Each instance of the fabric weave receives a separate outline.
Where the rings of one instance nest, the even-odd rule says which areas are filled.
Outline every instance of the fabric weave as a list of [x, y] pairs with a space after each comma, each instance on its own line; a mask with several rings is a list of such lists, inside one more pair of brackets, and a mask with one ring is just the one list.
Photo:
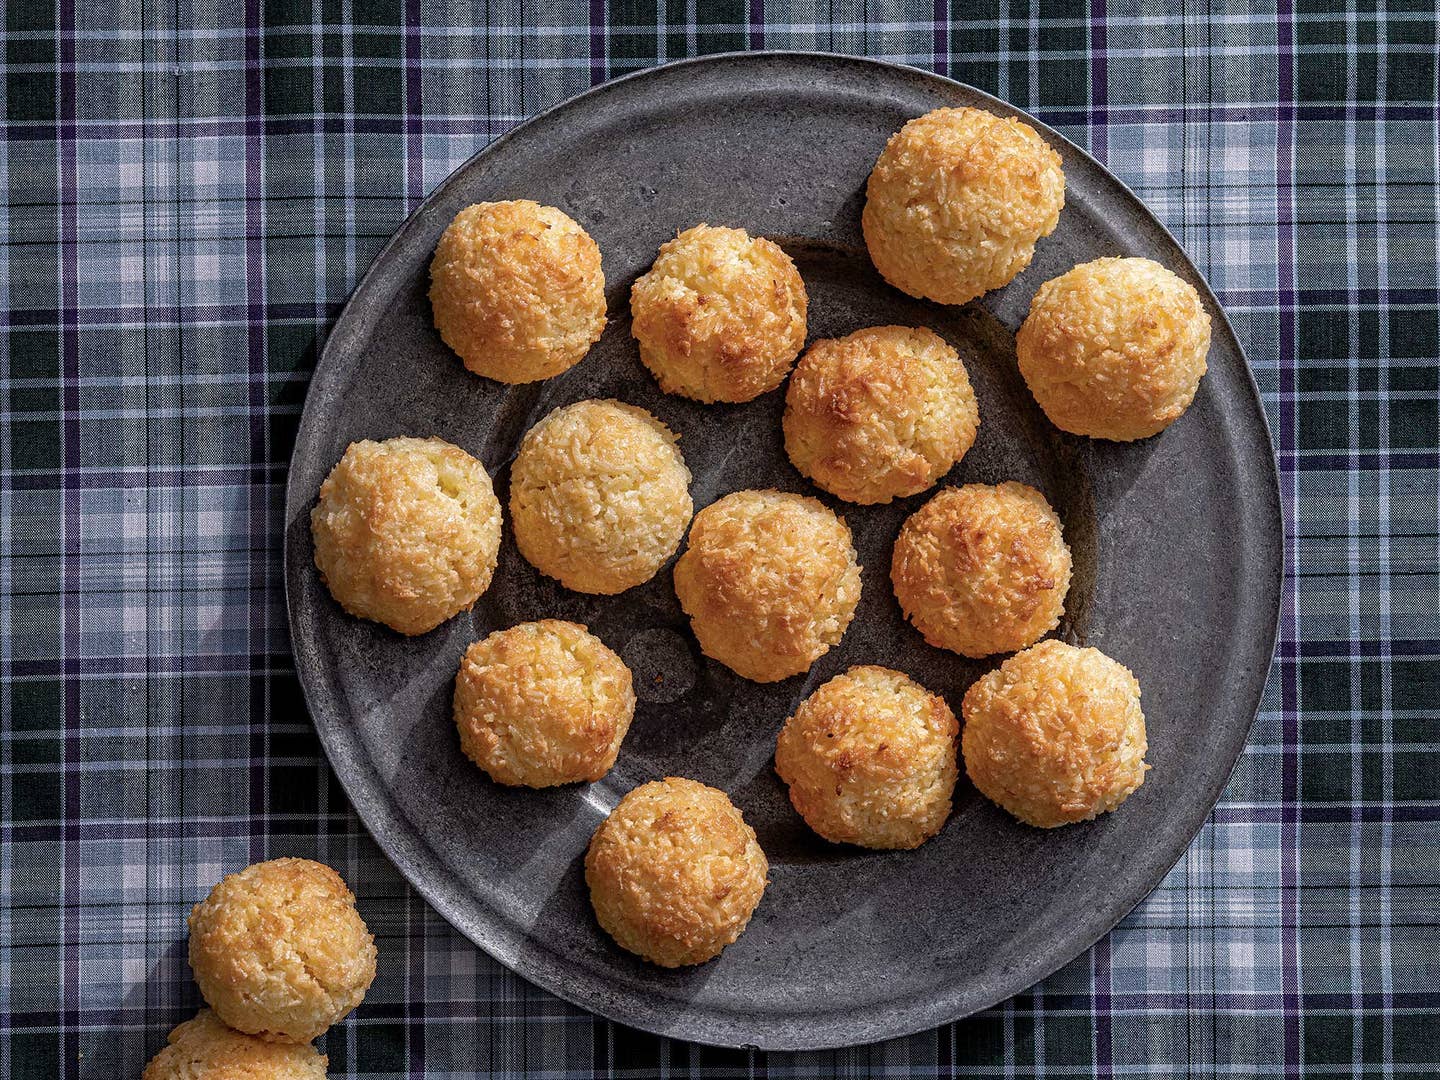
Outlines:
[[[185, 963], [185, 914], [222, 873], [266, 857], [304, 854], [333, 864], [353, 886], [382, 952], [380, 975], [361, 1010], [323, 1040], [333, 1076], [1016, 1076], [1440, 1076], [1440, 775], [1437, 533], [1440, 199], [1436, 16], [1433, 0], [1341, 6], [1337, 0], [1067, 0], [724, 2], [365, 0], [9, 1], [4, 12], [0, 380], [0, 1075], [18, 1078], [133, 1077], [199, 1001]], [[405, 885], [359, 825], [316, 743], [288, 650], [280, 569], [284, 473], [317, 344], [362, 270], [411, 207], [463, 160], [517, 122], [606, 78], [686, 55], [749, 48], [819, 49], [879, 56], [952, 75], [1032, 111], [1107, 162], [1173, 230], [1220, 295], [1253, 363], [1279, 450], [1289, 563], [1279, 653], [1249, 745], [1220, 804], [1179, 866], [1111, 936], [1037, 988], [967, 1021], [869, 1048], [802, 1054], [715, 1051], [654, 1038], [595, 1018], [523, 983], [453, 932]]]

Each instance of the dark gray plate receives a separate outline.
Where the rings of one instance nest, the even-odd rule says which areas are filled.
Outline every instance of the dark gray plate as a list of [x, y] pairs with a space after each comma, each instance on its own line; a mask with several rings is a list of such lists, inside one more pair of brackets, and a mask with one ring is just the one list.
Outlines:
[[[803, 1049], [861, 1043], [924, 1029], [1003, 1000], [1079, 955], [1151, 890], [1185, 850], [1225, 784], [1255, 713], [1273, 650], [1282, 562], [1278, 483], [1265, 419], [1241, 350], [1216, 301], [1172, 238], [1116, 179], [1083, 152], [1027, 116], [1064, 157], [1068, 196], [1058, 229], [1012, 286], [959, 310], [911, 300], [882, 284], [865, 257], [858, 225], [864, 182], [886, 138], [907, 120], [938, 106], [969, 104], [1021, 116], [1005, 103], [935, 75], [870, 61], [812, 54], [750, 54], [680, 63], [612, 82], [540, 116], [489, 147], [442, 184], [375, 260], [328, 339], [308, 395], [287, 491], [286, 578], [296, 662], [321, 739], [359, 814], [400, 870], [446, 919], [507, 966], [564, 998], [642, 1029], [717, 1044]], [[743, 406], [705, 406], [661, 394], [639, 363], [628, 329], [628, 287], [675, 230], [700, 222], [741, 226], [785, 244], [809, 287], [811, 339], [880, 323], [927, 324], [959, 348], [980, 399], [980, 439], [945, 483], [1021, 479], [1044, 490], [1063, 518], [1077, 566], [1062, 635], [1101, 648], [1134, 669], [1144, 689], [1153, 772], [1121, 810], [1090, 824], [1046, 832], [1018, 825], [961, 781], [951, 821], [916, 853], [868, 853], [824, 844], [795, 817], [770, 764], [780, 723], [818, 683], [858, 662], [902, 668], [958, 707], [966, 687], [989, 667], [929, 648], [902, 621], [888, 584], [890, 549], [900, 523], [926, 496], [871, 509], [830, 502], [851, 524], [865, 569], [861, 609], [846, 638], [805, 676], [760, 687], [699, 656], [672, 592], [670, 571], [616, 599], [572, 594], [530, 569], [507, 534], [494, 585], [471, 612], [416, 640], [344, 616], [314, 571], [307, 517], [322, 479], [352, 439], [437, 434], [482, 457], [506, 501], [509, 463], [522, 432], [555, 405], [600, 395], [644, 405], [682, 435], [697, 508], [744, 486], [813, 491], [786, 461], [780, 436], [781, 390]], [[1191, 410], [1163, 436], [1128, 446], [1061, 436], [1042, 417], [1016, 374], [1012, 335], [1039, 283], [1079, 262], [1114, 253], [1152, 256], [1198, 286], [1215, 320], [1210, 371]], [[426, 295], [428, 258], [451, 215], [473, 201], [526, 196], [564, 209], [589, 230], [603, 250], [612, 323], [591, 355], [565, 376], [512, 390], [468, 374], [434, 334]], [[622, 794], [639, 783], [676, 773], [726, 789], [752, 822], [771, 861], [771, 884], [748, 930], [719, 960], [688, 971], [661, 971], [620, 952], [594, 923], [579, 865], [590, 834]], [[541, 792], [499, 789], [462, 757], [449, 715], [452, 680], [464, 646], [493, 629], [546, 615], [584, 621], [634, 668], [641, 704], [615, 770], [600, 784]]]

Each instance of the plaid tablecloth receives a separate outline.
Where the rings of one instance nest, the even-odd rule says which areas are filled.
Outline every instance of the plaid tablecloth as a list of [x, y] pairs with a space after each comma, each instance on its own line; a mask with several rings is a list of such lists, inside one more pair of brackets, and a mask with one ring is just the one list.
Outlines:
[[[133, 1077], [199, 1000], [185, 963], [185, 912], [223, 872], [285, 853], [331, 862], [352, 882], [381, 949], [380, 976], [360, 1011], [325, 1039], [332, 1075], [752, 1076], [1440, 1076], [1440, 761], [1437, 576], [1437, 129], [1435, 0], [1340, 6], [1334, 0], [994, 1], [969, 7], [881, 0], [827, 3], [383, 0], [10, 0], [5, 12], [0, 467], [0, 1076]], [[480, 146], [529, 115], [613, 75], [699, 52], [792, 47], [871, 54], [950, 74], [1029, 109], [1107, 161], [1176, 232], [1226, 304], [1253, 362], [1280, 454], [1290, 565], [1278, 657], [1248, 750], [1204, 832], [1160, 888], [1104, 942], [1043, 984], [983, 1016], [873, 1048], [799, 1055], [715, 1051], [657, 1039], [588, 1016], [513, 977], [447, 927], [397, 876], [352, 814], [313, 737], [288, 652], [280, 572], [281, 504], [287, 457], [319, 340], [373, 253], [423, 195]]]

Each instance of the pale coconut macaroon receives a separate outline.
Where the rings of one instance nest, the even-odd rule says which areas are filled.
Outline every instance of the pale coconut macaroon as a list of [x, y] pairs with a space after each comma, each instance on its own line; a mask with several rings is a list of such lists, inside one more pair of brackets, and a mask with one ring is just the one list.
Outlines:
[[804, 344], [808, 302], [804, 283], [792, 260], [777, 244], [735, 228], [701, 225], [685, 230], [663, 245], [651, 269], [636, 281], [631, 292], [632, 332], [639, 344], [640, 357], [664, 391], [706, 402], [746, 402], [781, 385]]
[[549, 619], [521, 624], [493, 633], [469, 646], [461, 662], [454, 693], [453, 712], [464, 754], [500, 784], [538, 788], [600, 779], [611, 769], [633, 717], [636, 703], [631, 673], [622, 660], [581, 624]]
[[799, 361], [788, 385], [783, 424], [786, 450], [795, 467], [826, 491], [859, 504], [883, 503], [919, 492], [931, 486], [965, 455], [975, 440], [979, 424], [977, 401], [956, 350], [930, 329], [895, 326], [862, 329], [842, 338], [816, 340]]
[[893, 551], [891, 573], [893, 590], [906, 616], [930, 644], [974, 658], [1013, 651], [1031, 644], [1059, 625], [1070, 581], [1072, 561], [1059, 518], [1041, 492], [1022, 483], [1006, 482], [996, 486], [973, 484], [941, 490], [904, 523]]
[[869, 178], [861, 223], [870, 257], [883, 277], [892, 285], [910, 295], [949, 304], [962, 304], [1008, 283], [1031, 263], [1037, 241], [1054, 231], [1063, 205], [1065, 181], [1059, 156], [1028, 124], [969, 107], [938, 109], [909, 122], [888, 141]]
[[308, 1043], [360, 1004], [377, 971], [375, 941], [357, 910], [354, 897], [339, 874], [329, 867], [308, 859], [282, 858], [256, 864], [222, 879], [189, 916], [189, 962], [204, 999], [222, 1021], [233, 1029], [271, 1041]]
[[768, 863], [754, 832], [724, 792], [692, 780], [670, 777], [639, 786], [626, 794], [593, 835], [584, 860], [586, 882], [599, 924], [621, 947], [657, 965], [670, 968], [702, 963], [715, 957], [743, 933], [767, 885]]
[[860, 570], [850, 532], [843, 519], [814, 498], [772, 490], [732, 492], [695, 515], [687, 548], [674, 570], [675, 590], [703, 651], [743, 677], [758, 682], [772, 682], [807, 671], [814, 662], [840, 640], [854, 616], [861, 589]]
[[329, 1060], [308, 1043], [285, 1043], [271, 1042], [236, 1031], [221, 1022], [211, 1009], [202, 1009], [195, 1017], [177, 1026], [169, 1033], [168, 1044], [147, 1064], [141, 1080], [325, 1080]]
[[506, 383], [527, 383], [556, 376], [578, 363], [601, 336], [606, 322], [605, 284], [599, 246], [577, 222], [557, 208], [522, 199], [474, 204], [459, 212], [442, 235], [430, 264], [430, 296], [435, 324], [443, 340], [474, 373]]
[[964, 729], [962, 747], [967, 774], [980, 792], [1026, 824], [1047, 828], [1088, 820], [1116, 808], [1142, 784], [1149, 766], [1144, 763], [1147, 741], [1140, 686], [1131, 671], [1095, 648], [1077, 648], [1057, 640], [1047, 640], [1010, 658], [971, 686], [963, 701]]
[[1040, 286], [1015, 340], [1020, 371], [1040, 407], [1057, 427], [1075, 434], [1128, 442], [1156, 434], [1178, 419], [1190, 405], [1206, 370], [1211, 334], [1210, 319], [1194, 287], [1158, 263], [1144, 258], [1103, 258], [1078, 266]]
[[333, 597], [352, 615], [378, 621], [408, 636], [424, 633], [471, 606], [490, 585], [497, 562], [501, 535], [501, 510], [485, 467], [468, 453], [442, 439], [400, 437], [378, 442], [367, 440], [352, 443], [322, 484], [311, 518], [316, 564]]
[[520, 552], [537, 569], [575, 591], [594, 594], [616, 594], [649, 580], [676, 551], [694, 510], [688, 487], [691, 477], [680, 451], [676, 435], [644, 409], [612, 400], [587, 400], [553, 410], [526, 434], [511, 470], [510, 517]]
[[937, 833], [948, 817], [957, 776], [957, 720], [945, 701], [900, 672], [877, 666], [857, 666], [819, 686], [786, 722], [777, 740], [775, 769], [788, 787], [792, 805], [815, 832], [829, 841], [879, 849], [913, 849]]

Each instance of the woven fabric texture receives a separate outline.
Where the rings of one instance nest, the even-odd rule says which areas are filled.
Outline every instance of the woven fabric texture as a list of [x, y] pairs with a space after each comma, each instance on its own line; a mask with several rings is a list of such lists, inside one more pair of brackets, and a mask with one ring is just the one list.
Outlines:
[[[324, 1040], [333, 1076], [776, 1077], [1440, 1076], [1440, 602], [1437, 597], [1439, 123], [1435, 0], [1343, 5], [1334, 0], [983, 0], [979, 3], [548, 0], [237, 0], [11, 0], [5, 8], [0, 188], [0, 946], [0, 1077], [134, 1077], [200, 1000], [185, 963], [185, 914], [223, 872], [278, 854], [316, 856], [352, 883], [382, 952], [380, 976], [360, 1010]], [[1280, 649], [1249, 745], [1222, 800], [1189, 852], [1151, 897], [1095, 948], [1032, 990], [979, 1016], [924, 1034], [851, 1051], [798, 1054], [719, 1051], [658, 1039], [597, 1019], [516, 979], [434, 916], [379, 853], [349, 807], [319, 748], [299, 693], [287, 640], [280, 560], [285, 468], [318, 342], [373, 254], [419, 200], [464, 159], [524, 118], [608, 78], [681, 56], [759, 48], [819, 49], [884, 57], [954, 76], [1030, 110], [1105, 161], [1170, 226], [1220, 295], [1250, 356], [1275, 436], [1289, 536]]]

